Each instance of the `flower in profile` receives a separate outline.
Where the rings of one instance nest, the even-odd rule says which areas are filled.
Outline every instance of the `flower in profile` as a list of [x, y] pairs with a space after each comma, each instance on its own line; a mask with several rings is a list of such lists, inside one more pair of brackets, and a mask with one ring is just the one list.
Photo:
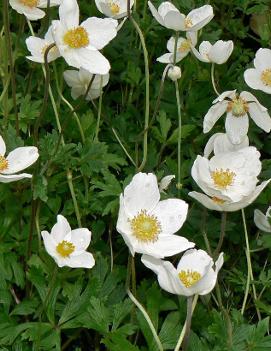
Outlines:
[[[26, 16], [29, 20], [36, 20], [40, 19], [44, 17], [46, 13], [42, 10], [39, 8], [47, 8], [48, 4], [47, 6], [48, 1], [46, 0], [9, 0], [9, 2], [12, 8], [20, 14], [22, 14]], [[55, 6], [57, 6], [61, 4], [62, 0], [51, 0], [50, 3], [50, 7]]]
[[67, 266], [73, 268], [91, 268], [95, 265], [95, 261], [92, 254], [86, 251], [86, 250], [90, 243], [91, 239], [91, 232], [86, 228], [80, 228], [72, 230], [66, 218], [61, 215], [57, 215], [57, 223], [53, 227], [50, 233], [46, 231], [42, 231], [41, 234], [43, 238], [45, 247], [49, 255], [52, 256], [55, 261], [59, 267]]
[[[110, 17], [116, 19], [120, 19], [126, 16], [127, 16], [127, 0], [95, 0], [96, 5], [99, 11], [105, 15], [105, 16]], [[134, 0], [130, 0], [130, 10], [134, 4]]]
[[247, 135], [249, 124], [248, 113], [256, 125], [266, 132], [270, 132], [271, 128], [271, 119], [266, 108], [262, 105], [259, 102], [250, 92], [243, 91], [239, 96], [234, 89], [233, 91], [226, 91], [213, 101], [213, 105], [204, 117], [203, 128], [204, 133], [209, 132], [217, 121], [225, 112], [227, 112], [225, 126], [226, 132], [230, 140], [234, 144], [240, 144]]
[[262, 213], [260, 210], [256, 209], [254, 212], [254, 221], [256, 226], [261, 230], [265, 232], [271, 232], [271, 206], [267, 208], [266, 214]]
[[[46, 50], [50, 45], [54, 43], [54, 40], [52, 34], [52, 26], [50, 26], [46, 34], [45, 35], [44, 39], [33, 36], [28, 37], [26, 40], [27, 49], [31, 52], [31, 56], [26, 56], [29, 60], [40, 63], [44, 63], [44, 55], [46, 51]], [[59, 51], [55, 45], [54, 47], [53, 47], [49, 50], [47, 58], [48, 62], [50, 62], [56, 60], [60, 55]]]
[[[175, 63], [176, 63], [180, 62], [183, 58], [187, 56], [191, 50], [192, 47], [196, 45], [197, 41], [197, 32], [187, 32], [186, 34], [186, 38], [181, 37], [177, 39], [176, 54]], [[169, 52], [157, 58], [157, 62], [158, 61], [162, 63], [174, 63], [175, 38], [173, 36], [168, 40], [167, 45], [167, 49]]]
[[199, 8], [193, 10], [186, 16], [179, 11], [171, 2], [167, 1], [161, 3], [157, 10], [149, 0], [148, 2], [149, 8], [153, 16], [157, 21], [161, 25], [169, 29], [177, 31], [197, 31], [202, 28], [211, 21], [211, 20], [214, 17], [212, 5], [205, 5]]
[[122, 235], [125, 242], [129, 248], [132, 255], [136, 253], [144, 253], [159, 258], [170, 256], [194, 247], [194, 243], [190, 242], [185, 238], [174, 234], [181, 228], [186, 219], [188, 208], [188, 204], [182, 200], [178, 199], [169, 199], [160, 201], [160, 194], [156, 176], [154, 174], [138, 173], [133, 178], [129, 185], [124, 189], [124, 193], [120, 195], [120, 206], [117, 224], [117, 230]]
[[208, 41], [204, 41], [200, 44], [199, 49], [199, 51], [192, 46], [192, 50], [194, 54], [200, 61], [205, 62], [218, 64], [222, 64], [226, 62], [230, 56], [233, 50], [234, 46], [233, 41], [229, 40], [230, 41], [224, 41], [220, 40], [213, 44], [213, 45]]
[[87, 90], [92, 79], [93, 79], [91, 86], [86, 96], [86, 100], [92, 100], [98, 98], [100, 95], [100, 89], [107, 85], [109, 80], [109, 74], [103, 75], [95, 75], [94, 80], [92, 74], [88, 71], [80, 67], [79, 71], [75, 70], [66, 70], [64, 73], [64, 78], [66, 82], [71, 88], [71, 95], [73, 99], [77, 99], [78, 97], [86, 94]]
[[235, 151], [215, 154], [209, 161], [206, 157], [198, 156], [193, 165], [192, 170], [192, 176], [196, 183], [206, 194], [199, 193], [194, 191], [189, 193], [190, 196], [197, 200], [209, 209], [220, 211], [236, 211], [245, 207], [252, 203], [267, 185], [271, 179], [265, 181], [258, 185], [258, 176], [261, 170], [260, 154], [255, 147], [246, 147]]
[[31, 178], [33, 175], [25, 173], [15, 174], [32, 165], [38, 159], [39, 155], [37, 147], [32, 146], [18, 147], [12, 151], [5, 157], [6, 150], [6, 146], [4, 140], [0, 135], [0, 182], [7, 183], [23, 179], [24, 178]]
[[271, 50], [266, 48], [260, 48], [257, 52], [254, 60], [254, 64], [255, 68], [247, 69], [244, 73], [244, 78], [247, 85], [253, 89], [260, 90], [266, 93], [271, 94]]
[[76, 68], [83, 68], [94, 74], [107, 74], [110, 69], [110, 62], [98, 51], [105, 47], [116, 35], [118, 22], [116, 20], [109, 18], [104, 19], [93, 17], [87, 19], [79, 25], [79, 8], [76, 0], [63, 0], [63, 1], [59, 8], [59, 16], [60, 20], [56, 20], [52, 22], [53, 28], [53, 36], [60, 53], [69, 65]]
[[144, 265], [156, 273], [160, 287], [170, 293], [179, 295], [190, 296], [197, 294], [201, 295], [205, 295], [211, 292], [215, 285], [217, 280], [217, 275], [223, 264], [223, 253], [220, 254], [215, 264], [212, 258], [203, 250], [191, 249], [184, 253], [178, 264], [177, 268], [174, 267], [171, 262], [151, 257], [147, 255], [143, 255], [141, 259]]
[[175, 175], [169, 175], [164, 177], [163, 177], [160, 182], [159, 185], [159, 189], [160, 193], [165, 193], [165, 192], [174, 178], [175, 178]]

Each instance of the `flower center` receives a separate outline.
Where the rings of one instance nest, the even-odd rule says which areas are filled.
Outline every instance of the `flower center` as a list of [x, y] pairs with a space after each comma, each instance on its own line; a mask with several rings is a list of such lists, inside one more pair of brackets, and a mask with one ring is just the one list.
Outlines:
[[243, 116], [247, 113], [249, 109], [246, 100], [245, 100], [240, 97], [236, 97], [229, 102], [227, 108], [227, 112], [230, 112], [230, 110], [235, 117], [239, 117]]
[[147, 214], [146, 210], [141, 210], [140, 213], [131, 220], [130, 219], [130, 223], [132, 230], [133, 234], [139, 241], [146, 242], [153, 242], [157, 240], [158, 239], [158, 235], [161, 231], [161, 226], [156, 216]]
[[182, 271], [178, 273], [179, 278], [186, 288], [188, 288], [195, 284], [196, 283], [201, 279], [201, 274], [196, 271], [188, 270], [182, 270]]
[[218, 204], [224, 204], [225, 202], [225, 200], [219, 198], [214, 196], [214, 197], [211, 198], [213, 202], [217, 203]]
[[269, 69], [265, 69], [261, 74], [261, 81], [262, 81], [264, 85], [271, 87], [271, 68], [267, 68]]
[[63, 38], [65, 44], [74, 49], [76, 49], [88, 46], [89, 42], [88, 34], [86, 30], [82, 27], [76, 27], [78, 28], [68, 30], [65, 34]]
[[56, 250], [60, 256], [64, 257], [62, 258], [66, 258], [68, 257], [74, 252], [75, 248], [75, 246], [70, 242], [64, 240], [58, 244], [56, 248]]
[[216, 170], [211, 172], [211, 176], [217, 188], [222, 189], [226, 189], [226, 187], [232, 185], [234, 178], [236, 175], [236, 174], [228, 169], [225, 170], [221, 169], [216, 169]]
[[185, 28], [189, 28], [192, 27], [193, 23], [191, 19], [189, 18], [185, 18]]
[[110, 9], [112, 14], [115, 15], [119, 14], [120, 10], [120, 6], [116, 3], [114, 2], [110, 2]]
[[8, 167], [8, 162], [5, 157], [0, 155], [0, 171], [6, 170]]
[[183, 53], [189, 50], [190, 50], [190, 40], [185, 39], [178, 48], [178, 51], [181, 53]]
[[32, 8], [37, 7], [38, 3], [38, 0], [19, 0], [19, 2], [25, 6]]

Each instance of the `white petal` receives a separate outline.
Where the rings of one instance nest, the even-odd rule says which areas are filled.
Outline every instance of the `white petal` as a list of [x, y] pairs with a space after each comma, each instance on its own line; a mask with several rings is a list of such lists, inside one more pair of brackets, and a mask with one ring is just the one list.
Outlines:
[[181, 285], [178, 277], [177, 272], [173, 265], [169, 262], [154, 258], [147, 255], [143, 255], [141, 259], [142, 263], [147, 267], [157, 274], [158, 281], [161, 288], [170, 293], [175, 294], [182, 295], [184, 291], [184, 290]]
[[261, 230], [265, 232], [271, 232], [271, 224], [270, 224], [268, 219], [260, 210], [256, 209], [254, 212], [254, 221], [256, 226]]
[[160, 182], [159, 185], [159, 190], [160, 192], [164, 192], [165, 189], [166, 191], [172, 181], [175, 177], [175, 175], [169, 175], [164, 177], [163, 177]]
[[209, 53], [209, 56], [211, 61], [217, 64], [222, 64], [226, 62], [231, 54], [233, 50], [233, 43], [231, 40], [227, 41], [218, 40], [214, 45], [213, 45]]
[[28, 146], [30, 147], [21, 147], [17, 148], [9, 153], [6, 159], [7, 159], [8, 163], [8, 167], [7, 169], [2, 171], [1, 173], [4, 174], [11, 174], [16, 173], [32, 165], [38, 158], [39, 157], [38, 150], [36, 147]]
[[9, 0], [9, 2], [12, 8], [18, 12], [19, 14], [23, 14], [30, 20], [37, 20], [42, 18], [45, 16], [45, 12], [36, 7], [31, 7], [23, 5], [20, 1], [16, 0]]
[[211, 5], [205, 5], [201, 7], [193, 10], [187, 15], [187, 19], [191, 20], [192, 22], [192, 26], [188, 28], [186, 28], [186, 30], [193, 31], [197, 31], [202, 28], [211, 21], [211, 20], [214, 16], [213, 9]]
[[203, 125], [203, 129], [204, 133], [205, 133], [209, 132], [220, 117], [226, 112], [228, 103], [227, 101], [221, 101], [212, 106], [208, 111], [204, 118]]
[[70, 267], [73, 268], [91, 268], [95, 265], [95, 261], [93, 256], [91, 253], [85, 251], [84, 253], [83, 251], [80, 255], [74, 256], [72, 255], [64, 261], [66, 261], [66, 263], [65, 265]]
[[269, 87], [263, 84], [263, 83], [261, 80], [261, 71], [254, 69], [247, 69], [244, 73], [244, 79], [247, 85], [253, 89], [260, 90], [261, 90], [267, 93], [271, 93], [271, 87]]
[[22, 174], [10, 175], [0, 175], [0, 183], [7, 183], [19, 180], [26, 178], [32, 178], [32, 176], [31, 174], [23, 173]]
[[178, 199], [168, 199], [166, 200], [160, 201], [152, 212], [158, 219], [161, 225], [161, 229], [163, 234], [172, 234], [177, 232], [182, 226], [186, 219], [188, 210], [188, 205], [185, 201]]
[[226, 134], [222, 133], [217, 133], [212, 136], [211, 136], [206, 145], [204, 151], [204, 157], [208, 158], [213, 151], [215, 155], [235, 151], [246, 147], [249, 146], [249, 140], [247, 136], [244, 139], [240, 144], [232, 144]]
[[68, 86], [73, 87], [81, 87], [82, 84], [79, 78], [79, 71], [75, 70], [65, 70], [63, 74], [65, 82], [66, 82]]
[[231, 100], [235, 98], [236, 96], [236, 90], [231, 90], [233, 91], [228, 91], [224, 92], [217, 97], [213, 102], [213, 104], [218, 103], [216, 102], [220, 102], [227, 98], [231, 99]]
[[57, 256], [56, 252], [56, 248], [57, 244], [51, 235], [46, 231], [42, 231], [41, 233], [44, 243], [45, 248], [49, 255], [53, 257], [55, 257]]
[[190, 192], [187, 194], [199, 202], [204, 206], [210, 210], [223, 211], [223, 209], [221, 205], [216, 202], [214, 202], [211, 198], [206, 195], [205, 194], [193, 191], [191, 192]]
[[206, 274], [209, 269], [209, 267], [213, 265], [213, 260], [204, 250], [190, 249], [184, 253], [181, 259], [178, 264], [177, 269], [178, 273], [182, 270], [187, 271], [187, 270], [191, 271], [195, 271], [199, 273], [203, 276]]
[[72, 230], [71, 233], [71, 239], [70, 241], [74, 244], [76, 252], [77, 251], [86, 250], [88, 247], [90, 243], [91, 239], [91, 232], [86, 228], [77, 228], [79, 229]]
[[56, 243], [62, 242], [67, 235], [68, 234], [71, 232], [71, 228], [67, 220], [64, 216], [60, 215], [58, 215], [57, 218], [57, 223], [52, 227], [51, 234], [52, 237]]
[[256, 103], [254, 102], [249, 104], [249, 112], [251, 117], [257, 126], [264, 130], [265, 132], [269, 133], [271, 129], [271, 120], [270, 116], [267, 111], [263, 111], [261, 107]]
[[214, 151], [214, 146], [215, 140], [219, 138], [221, 135], [221, 137], [225, 134], [221, 133], [216, 133], [212, 135], [209, 139], [205, 146], [204, 151], [204, 157], [207, 158], [211, 155], [210, 154]]
[[157, 58], [157, 61], [161, 63], [173, 63], [174, 59], [174, 55], [171, 53], [167, 53], [165, 54], [164, 54]]
[[254, 65], [257, 70], [264, 70], [270, 68], [271, 68], [271, 50], [266, 48], [260, 48], [256, 53], [256, 55], [254, 61]]
[[[177, 31], [181, 31], [185, 29], [185, 16], [182, 14], [176, 9], [177, 10], [171, 10], [166, 13], [164, 17], [164, 26], [168, 28]], [[161, 8], [161, 5], [160, 6]]]
[[247, 113], [243, 116], [236, 117], [231, 114], [233, 113], [228, 112], [227, 115], [225, 124], [225, 128], [228, 136], [230, 140], [233, 144], [239, 144], [243, 141], [246, 136], [248, 131], [249, 123]]
[[158, 186], [157, 179], [155, 175], [151, 173], [147, 174], [148, 173], [137, 173], [133, 178], [129, 185], [124, 189], [124, 205], [126, 210], [128, 214], [132, 217], [142, 210], [146, 210], [149, 211], [153, 210], [158, 203], [160, 198], [160, 194]]
[[59, 17], [61, 22], [67, 29], [71, 29], [75, 28], [79, 26], [79, 7], [76, 0], [63, 0], [59, 8]]
[[158, 12], [151, 2], [152, 1], [148, 1], [148, 5], [151, 12], [153, 16], [157, 21], [160, 25], [164, 26], [164, 22], [163, 19]]
[[3, 156], [5, 155], [6, 151], [6, 146], [4, 141], [1, 135], [0, 138], [0, 155]]

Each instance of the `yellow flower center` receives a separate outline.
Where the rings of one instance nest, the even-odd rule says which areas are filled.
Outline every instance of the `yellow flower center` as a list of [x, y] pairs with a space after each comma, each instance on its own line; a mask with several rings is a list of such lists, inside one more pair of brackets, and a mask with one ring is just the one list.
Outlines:
[[182, 271], [178, 273], [179, 278], [186, 288], [188, 288], [195, 284], [196, 283], [201, 279], [201, 274], [196, 271], [188, 270], [184, 271], [183, 269]]
[[119, 14], [120, 10], [120, 6], [116, 3], [114, 2], [110, 2], [110, 9], [112, 14], [115, 15]]
[[181, 44], [178, 48], [178, 51], [181, 53], [183, 53], [189, 50], [190, 50], [190, 46], [191, 44], [190, 40], [184, 39], [186, 40], [183, 40]]
[[76, 27], [78, 28], [68, 30], [65, 34], [63, 38], [65, 44], [74, 49], [76, 49], [88, 46], [89, 44], [89, 39], [87, 31], [82, 27]]
[[217, 188], [222, 189], [226, 189], [226, 187], [232, 185], [234, 178], [236, 175], [236, 174], [228, 169], [225, 170], [221, 169], [216, 169], [216, 170], [211, 172], [211, 176]]
[[245, 100], [240, 97], [236, 97], [229, 102], [227, 108], [227, 112], [232, 112], [233, 116], [238, 117], [244, 116], [248, 111], [249, 109], [248, 104]]
[[141, 210], [139, 214], [132, 219], [130, 221], [131, 228], [134, 236], [140, 241], [145, 242], [155, 242], [158, 238], [158, 236], [161, 231], [161, 226], [156, 216], [147, 214], [146, 210]]
[[19, 0], [19, 2], [25, 6], [32, 8], [37, 7], [38, 5], [38, 0]]
[[218, 204], [224, 204], [225, 202], [225, 200], [219, 198], [214, 196], [213, 198], [212, 196], [212, 201]]
[[8, 162], [5, 157], [0, 155], [0, 172], [7, 169], [8, 167]]
[[264, 85], [271, 87], [271, 68], [267, 68], [269, 69], [265, 69], [261, 74], [261, 81], [262, 81]]
[[75, 246], [70, 242], [64, 240], [58, 244], [56, 248], [56, 250], [60, 256], [64, 257], [62, 258], [66, 258], [68, 257], [74, 252], [75, 248]]
[[192, 20], [189, 18], [185, 18], [185, 28], [191, 28], [193, 24]]

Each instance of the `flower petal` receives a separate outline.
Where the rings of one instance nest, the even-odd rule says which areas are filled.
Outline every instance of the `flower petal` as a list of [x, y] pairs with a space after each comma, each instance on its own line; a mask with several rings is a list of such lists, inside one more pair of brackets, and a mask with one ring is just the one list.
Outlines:
[[59, 8], [59, 17], [61, 22], [66, 28], [67, 29], [71, 29], [75, 28], [79, 26], [79, 8], [78, 4], [76, 0], [63, 0]]
[[153, 16], [157, 21], [160, 25], [164, 26], [164, 22], [163, 19], [158, 12], [151, 2], [152, 1], [148, 1], [148, 5], [151, 12]]
[[248, 117], [247, 113], [243, 116], [236, 117], [231, 114], [233, 113], [228, 112], [227, 115], [225, 124], [225, 128], [228, 136], [230, 140], [233, 144], [239, 144], [243, 141], [247, 134], [249, 125]]
[[249, 104], [249, 112], [251, 117], [257, 126], [264, 130], [265, 132], [269, 133], [271, 129], [271, 120], [270, 116], [267, 111], [263, 111], [261, 108], [261, 105], [254, 102]]
[[206, 133], [210, 131], [213, 127], [219, 118], [226, 112], [228, 103], [227, 101], [221, 101], [212, 106], [208, 111], [204, 118], [203, 125], [203, 132]]
[[214, 17], [213, 8], [211, 5], [205, 5], [193, 10], [187, 15], [187, 19], [191, 20], [192, 22], [192, 26], [190, 26], [186, 29], [190, 31], [197, 31], [202, 28], [211, 21], [212, 18]]
[[1, 182], [3, 183], [7, 183], [19, 180], [26, 178], [32, 178], [32, 176], [31, 174], [23, 173], [22, 174], [8, 175], [4, 175], [0, 174], [0, 184]]
[[50, 234], [46, 231], [42, 231], [41, 233], [42, 239], [43, 237], [44, 245], [46, 250], [50, 256], [55, 257], [57, 256], [56, 252], [56, 248], [57, 244], [51, 234]]
[[7, 159], [8, 163], [8, 168], [5, 170], [1, 171], [2, 174], [6, 174], [6, 175], [15, 173], [19, 172], [32, 165], [38, 158], [39, 157], [38, 150], [36, 147], [28, 146], [30, 147], [21, 147], [17, 148], [9, 153], [6, 159]]
[[193, 191], [191, 192], [189, 192], [188, 195], [193, 198], [199, 202], [204, 206], [210, 210], [222, 211], [224, 210], [220, 204], [214, 201], [209, 197], [205, 194]]
[[74, 244], [76, 252], [77, 251], [81, 251], [81, 250], [85, 251], [88, 247], [90, 243], [91, 239], [91, 232], [86, 228], [77, 228], [79, 229], [72, 230], [71, 233], [71, 239], [70, 241]]
[[0, 137], [0, 155], [3, 156], [5, 155], [6, 151], [6, 145], [1, 135]]
[[271, 225], [268, 220], [265, 214], [263, 214], [260, 210], [256, 209], [254, 212], [254, 221], [257, 227], [261, 230], [265, 232], [271, 232]]
[[65, 265], [70, 267], [73, 268], [91, 268], [95, 265], [95, 261], [93, 255], [90, 253], [85, 251], [81, 253], [80, 254], [80, 255], [73, 256], [73, 255], [66, 259], [66, 263]]
[[66, 218], [62, 215], [58, 215], [57, 218], [57, 223], [53, 226], [51, 231], [51, 235], [55, 242], [58, 243], [64, 240], [65, 237], [71, 232], [71, 228]]
[[271, 50], [266, 48], [260, 48], [256, 53], [254, 61], [254, 65], [257, 70], [264, 70], [268, 68], [271, 68]]

